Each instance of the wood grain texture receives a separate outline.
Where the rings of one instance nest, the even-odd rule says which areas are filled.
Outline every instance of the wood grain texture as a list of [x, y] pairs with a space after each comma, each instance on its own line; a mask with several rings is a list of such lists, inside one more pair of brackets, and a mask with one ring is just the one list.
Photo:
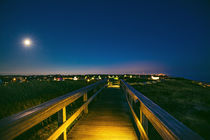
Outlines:
[[108, 89], [104, 89], [98, 98], [97, 101], [92, 104], [90, 104], [89, 108], [89, 112], [85, 117], [81, 118], [68, 134], [68, 139], [85, 140], [91, 139], [92, 140], [115, 140], [113, 139], [120, 140], [136, 140], [138, 139], [134, 130], [133, 125], [130, 119], [129, 112], [129, 108], [126, 102], [125, 97], [121, 90], [116, 88], [106, 88]]
[[121, 85], [126, 92], [138, 99], [141, 105], [141, 110], [146, 117], [151, 123], [162, 137], [164, 139], [171, 139], [190, 140], [200, 140], [203, 138], [198, 135], [198, 134], [194, 132], [186, 126], [177, 120], [167, 112], [161, 108], [159, 106], [143, 95], [143, 94], [136, 90], [128, 84], [125, 81], [121, 80]]
[[[121, 81], [121, 86], [124, 90], [130, 96], [132, 96], [128, 98], [129, 107], [127, 103], [124, 94], [122, 94], [122, 90], [115, 88], [111, 88], [105, 89], [101, 95], [97, 100], [97, 102], [93, 104], [89, 108], [89, 114], [87, 110], [88, 105], [96, 96], [102, 90], [101, 88], [98, 92], [88, 99], [85, 94], [84, 99], [85, 103], [67, 120], [65, 120], [65, 111], [60, 113], [60, 118], [62, 118], [60, 126], [56, 131], [49, 139], [55, 139], [64, 132], [69, 125], [85, 110], [86, 113], [88, 113], [86, 117], [82, 118], [73, 128], [68, 135], [68, 139], [76, 139], [80, 140], [85, 139], [92, 139], [90, 140], [99, 139], [101, 140], [106, 139], [123, 139], [128, 140], [137, 139], [137, 137], [129, 116], [129, 112], [128, 111], [130, 106], [135, 121], [140, 132], [144, 139], [148, 139], [146, 134], [147, 132], [147, 121], [148, 119], [163, 139], [198, 140], [202, 139], [200, 136], [184, 125], [156, 104], [139, 92], [122, 80]], [[0, 122], [0, 139], [7, 140], [12, 139], [34, 126], [55, 113], [63, 109], [65, 110], [65, 107], [79, 98], [89, 91], [99, 85], [103, 85], [107, 82], [104, 80], [75, 91], [59, 97], [24, 111], [6, 118], [2, 119]], [[141, 118], [137, 118], [134, 111], [132, 109], [132, 104], [138, 100], [141, 105], [140, 114]], [[146, 128], [146, 133], [143, 128], [142, 125]]]
[[149, 139], [146, 132], [145, 131], [145, 130], [142, 124], [142, 114], [140, 111], [140, 118], [139, 120], [133, 109], [133, 107], [131, 103], [130, 104], [131, 100], [130, 102], [127, 95], [127, 101], [128, 103], [133, 117], [137, 127], [141, 135], [141, 137], [140, 135], [141, 140], [149, 140]]
[[7, 140], [8, 140], [12, 139], [29, 129], [35, 125], [39, 123], [47, 118], [60, 110], [76, 100], [80, 97], [86, 92], [94, 88], [99, 85], [107, 83], [106, 82], [106, 80], [103, 80], [80, 89], [69, 93], [41, 104], [37, 106], [33, 107], [21, 112], [6, 118], [0, 120], [0, 139]]
[[101, 92], [104, 87], [102, 87], [102, 88], [98, 90], [95, 94], [88, 99], [76, 112], [65, 122], [47, 139], [50, 140], [56, 140], [67, 128], [76, 118], [78, 118], [79, 115], [84, 111], [85, 111], [85, 109], [92, 100]]
[[[66, 107], [65, 107], [59, 111], [58, 112], [58, 126], [61, 126], [66, 120]], [[60, 135], [59, 140], [67, 140], [66, 129], [64, 129], [62, 134]]]
[[[87, 93], [84, 93], [83, 97], [83, 101], [86, 102], [88, 98], [87, 95]], [[84, 110], [84, 114], [85, 112], [87, 115], [88, 111], [88, 106], [86, 106]], [[95, 93], [95, 88], [94, 91]]]

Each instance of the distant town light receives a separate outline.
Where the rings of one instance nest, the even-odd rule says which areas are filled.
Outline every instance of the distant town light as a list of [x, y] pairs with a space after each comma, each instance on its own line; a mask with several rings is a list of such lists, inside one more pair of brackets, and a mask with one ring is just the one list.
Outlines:
[[152, 80], [159, 80], [159, 77], [157, 77], [151, 76]]
[[16, 78], [14, 76], [13, 81], [16, 81]]
[[156, 75], [160, 76], [166, 76], [166, 74], [160, 73]]
[[72, 79], [74, 80], [78, 80], [78, 78], [76, 76]]

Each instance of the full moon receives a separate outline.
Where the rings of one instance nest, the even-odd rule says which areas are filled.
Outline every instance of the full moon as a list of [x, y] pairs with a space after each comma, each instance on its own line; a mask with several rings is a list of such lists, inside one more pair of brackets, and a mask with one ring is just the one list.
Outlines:
[[31, 46], [31, 40], [29, 39], [24, 39], [23, 42], [23, 44], [27, 47]]

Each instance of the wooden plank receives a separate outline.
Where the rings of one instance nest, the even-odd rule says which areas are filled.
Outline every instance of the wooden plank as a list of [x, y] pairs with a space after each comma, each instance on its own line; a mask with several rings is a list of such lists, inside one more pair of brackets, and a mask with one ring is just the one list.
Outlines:
[[148, 135], [148, 120], [144, 114], [142, 114], [142, 125], [147, 135]]
[[124, 134], [120, 135], [115, 135], [112, 133], [107, 133], [107, 135], [102, 135], [104, 134], [103, 132], [101, 136], [101, 134], [91, 135], [81, 133], [83, 134], [78, 138], [79, 137], [69, 136], [68, 139], [73, 140], [71, 139], [76, 140], [87, 140], [87, 138], [91, 140], [99, 140], [98, 138], [100, 137], [100, 140], [129, 140], [133, 140], [135, 136], [135, 132], [130, 132], [129, 131], [130, 135], [122, 135]]
[[[86, 102], [88, 98], [87, 93], [86, 91], [83, 96], [83, 101]], [[84, 110], [84, 113], [87, 114], [88, 112], [88, 106], [86, 106]]]
[[126, 92], [127, 92], [131, 95], [137, 98], [142, 105], [142, 111], [147, 118], [155, 128], [162, 137], [164, 139], [170, 139], [193, 140], [200, 140], [204, 139], [183, 124], [177, 120], [172, 116], [153, 102], [138, 91], [136, 90], [128, 84], [125, 81], [121, 80], [121, 83]]
[[83, 140], [81, 139], [90, 140], [103, 140], [107, 139], [111, 140], [115, 139], [128, 140], [137, 140], [137, 137], [132, 123], [130, 119], [128, 107], [124, 95], [120, 89], [118, 89], [108, 88], [103, 90], [98, 99], [98, 100], [89, 106], [89, 113], [79, 121], [77, 123], [72, 129], [68, 135], [68, 139], [72, 139]]
[[104, 80], [82, 88], [78, 90], [71, 92], [67, 94], [51, 100], [47, 102], [41, 104], [37, 106], [33, 107], [21, 112], [6, 118], [0, 120], [0, 138], [2, 139], [9, 140], [14, 138], [32, 127], [37, 124], [54, 114], [63, 108], [76, 100], [83, 95], [84, 92], [82, 91], [88, 91], [92, 89], [101, 84], [105, 84], [106, 80]]
[[127, 101], [128, 103], [133, 117], [137, 127], [140, 133], [141, 137], [142, 140], [149, 140], [149, 139], [146, 132], [145, 131], [142, 125], [142, 113], [140, 110], [140, 120], [139, 120], [132, 107], [132, 106], [129, 101], [128, 96], [127, 97]]
[[[140, 103], [140, 123], [141, 123], [143, 127], [145, 132], [146, 132], [146, 133], [148, 137], [148, 121], [146, 117], [143, 112], [143, 105], [144, 104]], [[141, 139], [142, 139], [142, 138], [141, 137]]]
[[98, 91], [90, 98], [74, 113], [71, 117], [56, 130], [48, 139], [49, 140], [54, 140], [63, 133], [64, 129], [65, 131], [69, 125], [78, 117], [87, 106], [101, 91], [104, 87], [103, 87]]
[[[58, 112], [58, 126], [61, 126], [66, 120], [66, 107], [63, 108], [63, 109]], [[66, 129], [64, 129], [62, 134], [60, 135], [59, 140], [67, 140]]]

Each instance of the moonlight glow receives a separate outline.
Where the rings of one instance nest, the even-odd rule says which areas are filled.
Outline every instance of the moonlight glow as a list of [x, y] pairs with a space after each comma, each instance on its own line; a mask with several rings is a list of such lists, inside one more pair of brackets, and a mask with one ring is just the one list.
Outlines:
[[28, 47], [31, 46], [31, 42], [32, 43], [30, 39], [24, 39], [23, 42], [24, 46]]

